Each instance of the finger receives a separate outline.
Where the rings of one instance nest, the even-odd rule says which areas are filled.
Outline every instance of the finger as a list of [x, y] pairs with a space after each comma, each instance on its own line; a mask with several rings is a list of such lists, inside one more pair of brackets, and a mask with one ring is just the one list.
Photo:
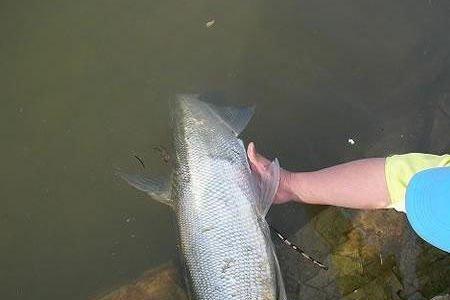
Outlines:
[[250, 142], [247, 149], [247, 155], [249, 159], [251, 169], [254, 171], [257, 171], [256, 162], [256, 157], [255, 152], [256, 154], [255, 147], [255, 146], [253, 142]]
[[266, 159], [257, 153], [255, 145], [253, 142], [251, 142], [248, 147], [248, 156], [252, 164], [259, 169], [264, 169], [268, 162]]
[[254, 142], [250, 142], [247, 149], [247, 155], [251, 162], [254, 162], [255, 160], [255, 147]]
[[257, 153], [256, 148], [254, 143], [253, 142], [249, 144], [248, 149], [248, 155], [250, 162], [252, 170], [253, 170], [259, 173], [263, 173], [266, 169], [267, 167], [270, 163], [270, 161], [263, 156]]
[[252, 159], [254, 163], [263, 167], [265, 167], [270, 164], [270, 161], [266, 158], [258, 153], [256, 150], [255, 144], [252, 142], [250, 147], [251, 153], [251, 154], [253, 157]]

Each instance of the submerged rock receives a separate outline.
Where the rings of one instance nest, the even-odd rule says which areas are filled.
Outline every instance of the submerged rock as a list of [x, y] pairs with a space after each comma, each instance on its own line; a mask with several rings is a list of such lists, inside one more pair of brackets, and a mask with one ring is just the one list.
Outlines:
[[289, 299], [374, 299], [430, 299], [434, 296], [445, 293], [450, 286], [450, 255], [443, 252], [425, 243], [412, 232], [403, 214], [392, 210], [358, 211], [330, 207], [317, 215], [307, 224], [288, 239], [304, 248], [307, 253], [322, 261], [330, 267], [329, 271], [320, 270], [314, 265], [300, 258], [294, 253], [280, 245], [278, 249]]
[[176, 267], [171, 264], [168, 264], [148, 271], [132, 283], [126, 284], [114, 290], [93, 298], [91, 300], [174, 300], [187, 300], [188, 298], [182, 283], [180, 276]]

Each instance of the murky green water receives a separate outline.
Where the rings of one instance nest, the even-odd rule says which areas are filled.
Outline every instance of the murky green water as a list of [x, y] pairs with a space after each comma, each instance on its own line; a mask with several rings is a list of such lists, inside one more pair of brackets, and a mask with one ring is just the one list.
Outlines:
[[[444, 110], [449, 101], [450, 73], [450, 4], [440, 1], [258, 1], [1, 1], [0, 6], [0, 158], [0, 299], [82, 299], [136, 276], [177, 256], [176, 235], [169, 210], [127, 186], [112, 175], [116, 166], [140, 167], [130, 156], [137, 154], [144, 158], [146, 165], [157, 172], [166, 171], [158, 155], [151, 150], [153, 145], [169, 145], [168, 99], [178, 92], [208, 93], [229, 103], [257, 104], [257, 114], [244, 134], [244, 140], [255, 140], [263, 153], [278, 156], [284, 167], [308, 170], [351, 159], [397, 152], [416, 151], [449, 152], [449, 142], [438, 133], [447, 125], [433, 123], [436, 110]], [[294, 204], [273, 209], [271, 219], [282, 230], [292, 232], [307, 223], [314, 211]], [[209, 29], [205, 24], [214, 18], [215, 24]], [[346, 142], [350, 137], [356, 141], [355, 146]]]

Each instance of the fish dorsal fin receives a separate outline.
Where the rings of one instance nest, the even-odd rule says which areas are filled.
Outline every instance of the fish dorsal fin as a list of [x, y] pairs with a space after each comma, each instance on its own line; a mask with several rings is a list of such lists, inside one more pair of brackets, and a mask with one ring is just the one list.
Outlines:
[[145, 176], [141, 174], [130, 174], [124, 173], [120, 171], [116, 171], [116, 174], [126, 181], [129, 184], [137, 189], [145, 192], [149, 195], [154, 199], [164, 204], [168, 205], [172, 207], [174, 206], [172, 199], [170, 199], [169, 187], [169, 183], [167, 179], [161, 177], [151, 176]]
[[267, 168], [266, 172], [261, 173], [259, 178], [255, 179], [257, 186], [257, 191], [259, 195], [258, 199], [256, 203], [256, 208], [261, 217], [265, 217], [273, 201], [275, 195], [278, 189], [280, 178], [280, 166], [277, 158], [275, 158], [270, 164]]
[[219, 106], [212, 104], [208, 103], [208, 105], [216, 116], [227, 126], [231, 129], [236, 136], [237, 136], [243, 131], [254, 114], [255, 106], [243, 107]]

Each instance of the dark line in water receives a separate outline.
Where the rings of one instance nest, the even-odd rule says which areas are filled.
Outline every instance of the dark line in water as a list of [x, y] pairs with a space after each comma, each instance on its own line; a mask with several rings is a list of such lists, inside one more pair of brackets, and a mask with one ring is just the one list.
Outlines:
[[270, 229], [278, 236], [283, 243], [287, 245], [292, 249], [303, 256], [306, 259], [316, 265], [325, 270], [328, 270], [328, 267], [323, 264], [310, 256], [303, 251], [300, 247], [295, 244], [291, 242], [286, 238], [277, 230], [272, 226], [269, 224]]
[[144, 163], [142, 159], [138, 156], [137, 155], [133, 155], [140, 163], [144, 169], [146, 168]]

